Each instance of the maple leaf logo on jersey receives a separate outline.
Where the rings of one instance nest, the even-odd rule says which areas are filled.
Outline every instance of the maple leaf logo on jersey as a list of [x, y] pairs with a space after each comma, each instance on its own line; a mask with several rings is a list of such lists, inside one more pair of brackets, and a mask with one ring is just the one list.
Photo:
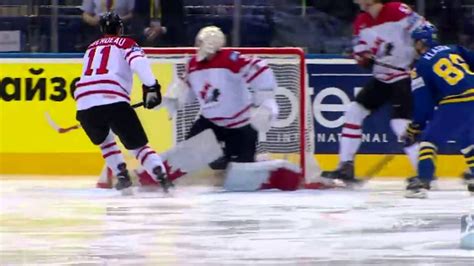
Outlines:
[[202, 100], [203, 98], [204, 103], [206, 104], [214, 102], [218, 102], [219, 98], [221, 94], [220, 90], [217, 88], [213, 88], [212, 85], [206, 82], [206, 83], [203, 88], [200, 92], [200, 96]]
[[219, 89], [215, 88], [212, 93], [211, 100], [211, 101], [216, 102], [217, 102], [221, 93], [220, 93]]

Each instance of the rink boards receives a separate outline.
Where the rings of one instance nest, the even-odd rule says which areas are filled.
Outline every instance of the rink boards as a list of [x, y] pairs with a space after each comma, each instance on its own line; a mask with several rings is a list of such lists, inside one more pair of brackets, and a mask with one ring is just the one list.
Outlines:
[[[17, 174], [94, 175], [98, 173], [103, 163], [100, 153], [89, 141], [81, 129], [60, 135], [50, 127], [45, 118], [45, 112], [49, 113], [54, 120], [63, 127], [75, 125], [75, 104], [71, 93], [81, 72], [81, 54], [63, 54], [55, 55], [47, 54], [28, 58], [22, 55], [2, 55], [0, 62], [0, 114], [0, 174]], [[358, 68], [352, 60], [332, 57], [308, 56], [307, 65], [310, 91], [312, 91], [312, 107], [314, 116], [316, 157], [322, 168], [331, 170], [337, 163], [338, 137], [346, 104], [352, 100], [355, 94], [371, 75]], [[395, 159], [380, 172], [379, 176], [406, 176], [413, 173], [407, 159], [401, 153], [402, 144], [396, 140], [389, 127], [388, 121], [390, 116], [389, 110], [385, 109], [376, 113], [365, 122], [364, 143], [361, 148], [362, 155], [357, 157], [357, 169], [360, 174], [364, 173], [387, 153], [396, 153]], [[137, 108], [152, 145], [159, 152], [169, 149], [173, 144], [172, 126], [166, 111], [149, 111]], [[451, 142], [440, 148], [442, 155], [439, 156], [439, 176], [456, 176], [465, 168], [461, 157], [457, 156], [455, 147]], [[153, 61], [152, 68], [163, 88], [167, 88], [173, 77], [172, 64]], [[136, 80], [132, 103], [141, 101], [140, 81]]]

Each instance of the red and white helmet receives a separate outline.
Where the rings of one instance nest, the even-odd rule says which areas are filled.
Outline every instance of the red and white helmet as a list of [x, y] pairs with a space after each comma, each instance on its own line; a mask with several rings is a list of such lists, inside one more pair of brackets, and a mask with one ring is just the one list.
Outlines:
[[198, 33], [195, 40], [195, 46], [198, 47], [197, 58], [198, 61], [201, 61], [216, 53], [218, 51], [226, 44], [226, 38], [221, 29], [215, 26], [208, 26], [201, 29]]

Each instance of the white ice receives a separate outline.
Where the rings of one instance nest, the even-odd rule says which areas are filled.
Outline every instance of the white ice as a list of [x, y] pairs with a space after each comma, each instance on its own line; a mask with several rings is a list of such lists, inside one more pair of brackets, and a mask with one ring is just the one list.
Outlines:
[[343, 190], [304, 190], [292, 192], [269, 191], [250, 193], [226, 193], [214, 187], [178, 186], [170, 197], [160, 192], [136, 192], [134, 196], [125, 197], [113, 190], [92, 189], [95, 180], [73, 177], [62, 180], [2, 180], [0, 190], [0, 248], [0, 265], [474, 265], [474, 251], [460, 249], [460, 217], [474, 210], [474, 200], [457, 180], [440, 182], [437, 190], [430, 192], [428, 200], [403, 199], [403, 181], [372, 181], [364, 187], [353, 191]]

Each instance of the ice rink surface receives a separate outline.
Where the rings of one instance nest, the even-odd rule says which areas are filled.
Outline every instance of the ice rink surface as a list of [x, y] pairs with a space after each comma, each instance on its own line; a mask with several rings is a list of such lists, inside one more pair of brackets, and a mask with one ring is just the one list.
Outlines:
[[1, 180], [1, 199], [0, 265], [424, 265], [474, 265], [474, 251], [460, 249], [460, 217], [474, 209], [474, 198], [469, 195], [459, 181], [446, 181], [438, 183], [439, 189], [430, 193], [430, 198], [425, 200], [403, 198], [403, 181], [373, 181], [358, 190], [303, 190], [292, 192], [269, 191], [249, 193], [228, 193], [213, 187], [178, 187], [169, 197], [160, 192], [137, 192], [132, 196], [125, 197], [112, 190], [93, 189], [93, 179], [71, 180]]

